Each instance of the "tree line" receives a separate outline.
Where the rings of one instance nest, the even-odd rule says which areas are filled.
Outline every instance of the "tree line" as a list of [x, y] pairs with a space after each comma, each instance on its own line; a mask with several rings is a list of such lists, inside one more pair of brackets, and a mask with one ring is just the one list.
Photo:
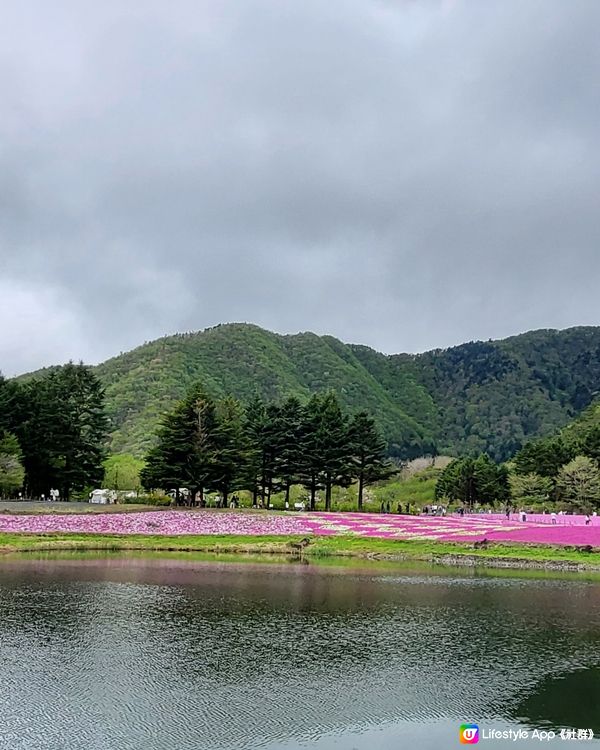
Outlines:
[[103, 463], [106, 453], [108, 422], [104, 407], [104, 391], [99, 381], [90, 369], [81, 364], [70, 363], [65, 366], [53, 369], [44, 376], [21, 382], [0, 378], [0, 495], [11, 496], [22, 490], [26, 496], [39, 497], [48, 493], [51, 487], [58, 489], [62, 498], [68, 500], [74, 492], [101, 483], [104, 473]]
[[497, 464], [485, 453], [475, 457], [465, 456], [454, 460], [441, 472], [436, 485], [435, 495], [438, 500], [450, 500], [470, 507], [498, 502], [508, 505], [514, 504], [522, 506], [541, 505], [547, 502], [558, 503], [576, 510], [589, 510], [600, 505], [600, 427], [594, 425], [583, 434], [570, 439], [561, 435], [533, 441], [525, 445], [508, 463]]
[[435, 493], [436, 499], [454, 501], [468, 507], [496, 502], [506, 502], [510, 499], [509, 478], [509, 472], [506, 465], [496, 463], [486, 454], [481, 454], [475, 457], [465, 456], [451, 462], [441, 473], [436, 484]]
[[254, 505], [260, 504], [269, 507], [272, 494], [283, 492], [288, 507], [291, 487], [296, 484], [304, 486], [309, 496], [310, 508], [314, 510], [318, 491], [325, 491], [325, 509], [331, 509], [332, 487], [358, 483], [358, 509], [362, 510], [365, 487], [389, 476], [393, 470], [386, 458], [386, 446], [372, 418], [364, 411], [351, 415], [344, 412], [334, 391], [315, 394], [305, 403], [292, 396], [280, 403], [263, 401], [257, 396], [244, 406], [232, 396], [216, 400], [198, 383], [162, 420], [156, 436], [156, 445], [146, 454], [146, 464], [141, 473], [142, 484], [148, 489], [172, 490], [180, 503], [179, 489], [190, 489], [190, 502], [204, 504], [205, 492], [218, 492], [225, 506], [234, 492], [245, 489], [251, 493]]
[[586, 510], [592, 507], [600, 507], [600, 426], [575, 423], [562, 434], [534, 441], [524, 446], [514, 457], [514, 475], [511, 479], [511, 487], [514, 495], [529, 498], [534, 502], [543, 502], [549, 499], [565, 503], [577, 508]]

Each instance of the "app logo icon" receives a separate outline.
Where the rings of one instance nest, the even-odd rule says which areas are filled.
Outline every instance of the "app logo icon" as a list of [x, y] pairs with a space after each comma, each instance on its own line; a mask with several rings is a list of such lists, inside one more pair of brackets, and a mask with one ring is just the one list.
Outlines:
[[479, 728], [477, 724], [461, 724], [459, 732], [459, 736], [461, 744], [477, 744], [479, 741]]

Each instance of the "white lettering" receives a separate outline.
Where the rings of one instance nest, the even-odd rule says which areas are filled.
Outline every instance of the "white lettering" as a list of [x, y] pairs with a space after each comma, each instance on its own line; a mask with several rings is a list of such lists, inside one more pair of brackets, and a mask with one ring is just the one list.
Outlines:
[[556, 737], [556, 733], [551, 730], [541, 730], [535, 729], [532, 733], [531, 737], [540, 741], [550, 741]]
[[482, 729], [482, 739], [497, 740], [509, 740], [514, 742], [529, 739], [529, 731], [521, 728], [517, 730], [513, 729], [506, 729], [502, 730], [498, 729]]

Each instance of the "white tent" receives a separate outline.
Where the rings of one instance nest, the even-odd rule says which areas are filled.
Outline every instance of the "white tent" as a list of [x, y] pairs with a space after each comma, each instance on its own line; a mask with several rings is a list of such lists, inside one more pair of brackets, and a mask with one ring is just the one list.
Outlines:
[[115, 502], [116, 496], [116, 492], [112, 490], [106, 489], [96, 489], [91, 492], [89, 498], [89, 502], [95, 504], [111, 504]]

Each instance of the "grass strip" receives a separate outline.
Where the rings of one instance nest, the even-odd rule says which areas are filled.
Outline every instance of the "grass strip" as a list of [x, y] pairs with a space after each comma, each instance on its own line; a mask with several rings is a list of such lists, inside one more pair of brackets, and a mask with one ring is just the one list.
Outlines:
[[528, 567], [565, 569], [600, 570], [600, 553], [583, 551], [577, 548], [530, 544], [492, 543], [485, 547], [476, 547], [472, 544], [423, 540], [406, 540], [359, 537], [354, 535], [312, 536], [308, 545], [302, 549], [297, 548], [302, 536], [186, 535], [174, 536], [89, 534], [77, 533], [0, 533], [0, 552], [7, 553], [64, 550], [96, 551], [136, 551], [205, 552], [241, 554], [250, 553], [287, 554], [308, 557], [348, 557], [396, 560], [421, 560], [449, 565], [482, 565], [494, 567]]

